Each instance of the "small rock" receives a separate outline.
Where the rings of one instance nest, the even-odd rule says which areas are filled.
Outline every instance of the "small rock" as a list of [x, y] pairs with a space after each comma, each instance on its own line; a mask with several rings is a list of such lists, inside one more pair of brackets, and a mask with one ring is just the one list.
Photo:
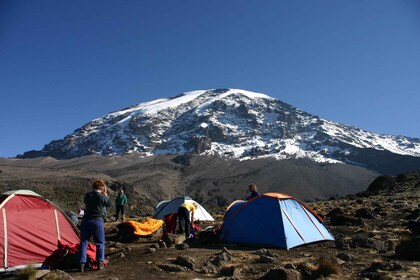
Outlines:
[[187, 267], [186, 269], [185, 267], [173, 264], [161, 264], [157, 266], [163, 270], [171, 272], [183, 272], [187, 271]]
[[234, 276], [232, 277], [238, 276], [242, 273], [243, 269], [242, 267], [232, 266], [225, 266], [227, 267], [223, 267], [220, 271], [220, 275], [225, 276]]
[[163, 249], [167, 249], [166, 243], [162, 240], [160, 240], [159, 243], [159, 247]]
[[350, 254], [344, 253], [340, 253], [337, 255], [337, 259], [338, 258], [344, 261], [349, 261], [353, 259], [353, 258]]
[[39, 279], [56, 279], [69, 280], [73, 280], [75, 279], [66, 272], [61, 270], [54, 270], [46, 274]]
[[267, 251], [268, 250], [263, 248], [252, 252], [252, 254], [259, 255], [265, 255]]
[[202, 267], [201, 272], [205, 274], [213, 274], [217, 273], [217, 270], [215, 266], [210, 262], [209, 262], [207, 263], [206, 264], [206, 265]]
[[232, 255], [225, 253], [227, 252], [222, 252], [214, 257], [214, 259], [210, 261], [211, 263], [217, 267], [220, 266], [222, 266], [231, 261], [234, 259]]
[[285, 263], [284, 269], [296, 269], [296, 266], [292, 263], [287, 263], [286, 265]]
[[228, 254], [231, 255], [232, 255], [230, 251], [225, 247], [222, 248], [222, 254], [223, 252]]
[[192, 270], [194, 269], [195, 262], [196, 262], [194, 258], [187, 256], [178, 256], [176, 260], [175, 259], [175, 264], [188, 268]]
[[355, 203], [359, 204], [363, 204], [365, 202], [361, 199], [357, 199], [356, 198]]
[[351, 249], [350, 248], [350, 246], [345, 239], [341, 237], [337, 237], [335, 241], [335, 244], [338, 249], [347, 250]]
[[156, 253], [157, 249], [156, 251], [156, 248], [148, 248], [147, 252], [148, 250], [148, 254], [149, 253], [153, 254]]
[[183, 243], [175, 245], [175, 248], [179, 250], [185, 250], [189, 249], [189, 245], [185, 243]]
[[378, 267], [381, 270], [390, 271], [394, 271], [402, 269], [402, 267], [399, 263], [395, 262], [382, 262], [384, 263], [380, 263]]
[[370, 279], [385, 279], [380, 275], [380, 271], [392, 271], [399, 270], [403, 267], [401, 265], [395, 262], [373, 262], [370, 267], [361, 272], [361, 276]]
[[316, 268], [312, 263], [308, 262], [304, 262], [300, 264], [297, 269], [301, 272], [303, 277], [306, 278], [311, 279], [314, 272]]
[[274, 268], [276, 269], [271, 269], [266, 272], [262, 277], [258, 278], [260, 280], [298, 280], [302, 279], [302, 276], [300, 272], [296, 270], [290, 269]]
[[158, 243], [154, 243], [149, 246], [151, 248], [159, 249], [160, 247]]
[[385, 243], [385, 244], [387, 251], [394, 251], [395, 249], [395, 245], [393, 241], [391, 240], [387, 240]]
[[274, 258], [276, 257], [276, 254], [274, 254], [270, 251], [266, 249], [262, 248], [264, 249], [262, 249], [252, 252], [252, 254], [255, 254], [261, 256], [266, 256]]
[[355, 217], [359, 218], [370, 219], [377, 219], [377, 217], [370, 209], [366, 208], [362, 208], [357, 210], [356, 211]]
[[260, 263], [271, 263], [275, 262], [275, 258], [274, 257], [270, 257], [265, 255], [261, 255], [258, 261]]

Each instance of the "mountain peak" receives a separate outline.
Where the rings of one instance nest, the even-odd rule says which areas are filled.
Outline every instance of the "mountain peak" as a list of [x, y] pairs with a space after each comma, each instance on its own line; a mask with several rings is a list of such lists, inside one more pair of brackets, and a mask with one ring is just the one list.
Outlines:
[[212, 89], [186, 92], [171, 98], [164, 98], [138, 104], [94, 120], [66, 136], [61, 140], [53, 141], [40, 151], [26, 152], [22, 157], [52, 156], [58, 158], [70, 158], [88, 155], [117, 155], [136, 152], [141, 155], [176, 154], [191, 153], [241, 159], [250, 159], [264, 157], [271, 157], [276, 159], [307, 158], [320, 162], [340, 162], [366, 166], [375, 161], [374, 156], [386, 154], [398, 156], [420, 157], [420, 139], [407, 137], [376, 134], [345, 125], [322, 119], [280, 101], [267, 95], [239, 89]]

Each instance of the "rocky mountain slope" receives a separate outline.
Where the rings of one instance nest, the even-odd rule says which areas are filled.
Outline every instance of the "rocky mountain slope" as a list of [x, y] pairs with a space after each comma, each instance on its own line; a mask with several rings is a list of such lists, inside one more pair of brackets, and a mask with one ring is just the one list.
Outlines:
[[58, 160], [50, 157], [29, 159], [0, 159], [0, 192], [17, 189], [29, 189], [39, 193], [60, 205], [66, 210], [74, 211], [83, 205], [83, 194], [90, 190], [90, 183], [96, 178], [104, 178], [112, 190], [122, 186], [129, 197], [130, 213], [151, 213], [158, 202], [174, 198], [181, 195], [188, 195], [207, 208], [225, 207], [233, 200], [246, 198], [248, 184], [256, 182], [260, 192], [283, 192], [304, 200], [317, 200], [353, 194], [366, 189], [368, 185], [378, 174], [361, 167], [332, 163], [318, 163], [305, 159], [281, 161], [270, 158], [250, 160], [238, 160], [216, 157], [194, 156], [160, 156], [138, 157], [138, 155], [131, 154], [122, 156], [110, 156], [104, 157], [92, 156], [62, 160]]
[[40, 151], [30, 151], [18, 156], [22, 158], [44, 157], [48, 156], [60, 159], [66, 159], [90, 155], [119, 155], [135, 153], [141, 156], [193, 153], [208, 156], [215, 156], [223, 158], [240, 159], [272, 158], [277, 159], [309, 159], [316, 162], [343, 163], [362, 166], [380, 173], [396, 174], [420, 167], [420, 139], [407, 137], [378, 134], [365, 131], [358, 128], [329, 121], [303, 111], [264, 94], [235, 89], [217, 89], [187, 92], [172, 98], [154, 100], [111, 113], [92, 121], [60, 140], [55, 140], [48, 144]]

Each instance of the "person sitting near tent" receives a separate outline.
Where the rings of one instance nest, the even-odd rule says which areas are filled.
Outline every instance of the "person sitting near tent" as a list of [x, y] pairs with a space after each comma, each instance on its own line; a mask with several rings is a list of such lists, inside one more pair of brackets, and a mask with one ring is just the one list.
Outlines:
[[115, 200], [116, 210], [116, 216], [115, 214], [116, 220], [118, 220], [119, 214], [119, 212], [121, 212], [122, 220], [123, 223], [124, 221], [124, 210], [125, 206], [128, 202], [127, 196], [124, 194], [124, 190], [122, 189], [120, 189], [118, 195], [117, 195]]
[[254, 183], [253, 183], [248, 186], [248, 191], [251, 192], [250, 196], [247, 197], [246, 200], [249, 200], [255, 197], [260, 195], [260, 194], [257, 190], [257, 185]]
[[[185, 227], [185, 233], [186, 239], [188, 239], [192, 237], [190, 235], [192, 226], [194, 223], [194, 213], [198, 206], [195, 202], [189, 202], [187, 201], [180, 205], [178, 209], [179, 228], [179, 232], [182, 233], [183, 231], [183, 224]], [[190, 218], [190, 213], [191, 215], [191, 221]]]
[[80, 271], [83, 272], [85, 268], [85, 264], [87, 260], [87, 255], [86, 251], [88, 246], [90, 237], [93, 236], [96, 247], [96, 262], [97, 260], [99, 270], [104, 269], [105, 251], [105, 242], [104, 223], [106, 220], [107, 210], [106, 208], [111, 206], [112, 203], [107, 193], [107, 188], [104, 180], [98, 179], [92, 185], [93, 191], [86, 194], [84, 198], [84, 202], [86, 206], [85, 209], [81, 225], [81, 242], [79, 251], [80, 255], [79, 261], [80, 263]]

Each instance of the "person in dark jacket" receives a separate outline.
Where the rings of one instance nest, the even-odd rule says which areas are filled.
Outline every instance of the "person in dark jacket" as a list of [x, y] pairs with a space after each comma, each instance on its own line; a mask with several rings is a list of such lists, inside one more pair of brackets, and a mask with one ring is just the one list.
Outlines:
[[255, 183], [248, 185], [248, 191], [251, 193], [250, 196], [247, 197], [247, 200], [249, 200], [255, 197], [260, 195], [260, 194], [257, 190], [257, 185]]
[[96, 247], [96, 260], [98, 264], [98, 269], [104, 269], [105, 249], [105, 243], [104, 222], [106, 221], [107, 209], [112, 203], [108, 196], [105, 181], [99, 179], [92, 184], [93, 191], [86, 194], [84, 198], [85, 208], [82, 222], [80, 227], [81, 231], [80, 258], [80, 271], [83, 272], [85, 268], [85, 264], [87, 261], [87, 254], [86, 252], [90, 238], [93, 237]]

